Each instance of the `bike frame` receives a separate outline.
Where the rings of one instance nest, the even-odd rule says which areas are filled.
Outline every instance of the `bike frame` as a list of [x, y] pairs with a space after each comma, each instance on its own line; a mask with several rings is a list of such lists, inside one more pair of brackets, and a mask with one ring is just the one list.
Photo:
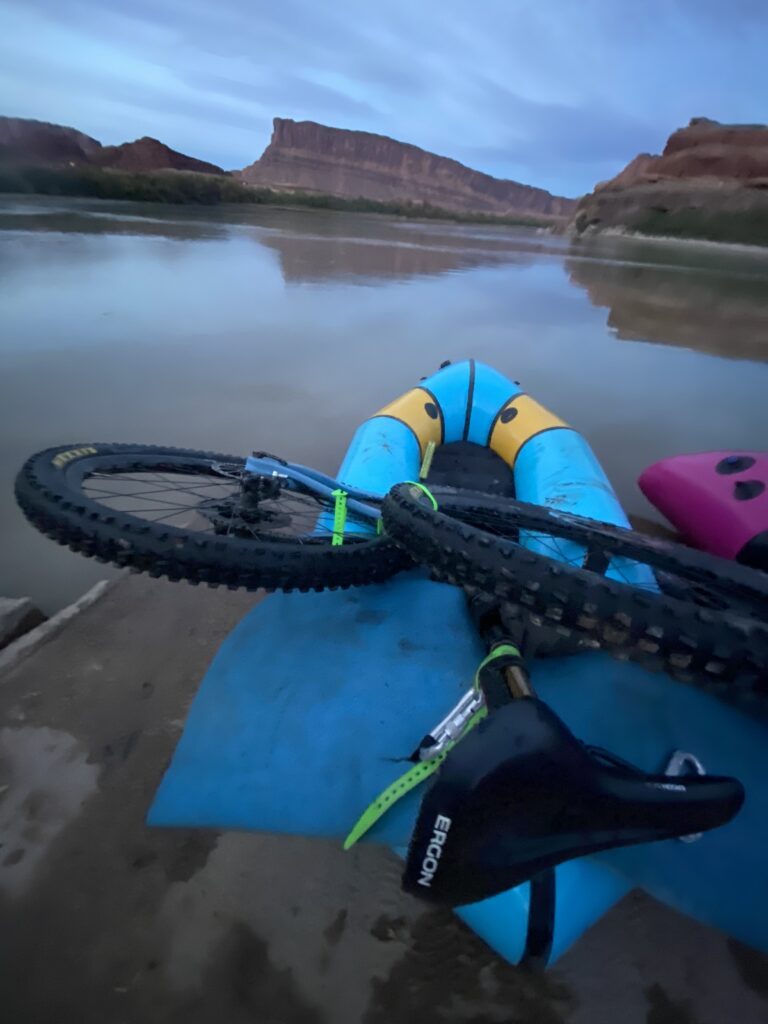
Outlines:
[[267, 456], [254, 456], [246, 458], [245, 472], [255, 476], [266, 476], [282, 478], [302, 488], [325, 498], [333, 500], [335, 491], [342, 490], [347, 494], [347, 509], [365, 520], [369, 520], [375, 526], [381, 515], [380, 506], [382, 500], [380, 496], [343, 485], [340, 481], [310, 467], [286, 462]]

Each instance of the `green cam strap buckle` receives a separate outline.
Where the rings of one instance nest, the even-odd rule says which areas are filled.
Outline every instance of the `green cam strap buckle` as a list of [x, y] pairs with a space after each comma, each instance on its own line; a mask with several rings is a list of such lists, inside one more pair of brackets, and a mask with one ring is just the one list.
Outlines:
[[335, 500], [333, 519], [333, 529], [332, 546], [338, 546], [343, 544], [344, 540], [344, 533], [347, 515], [347, 492], [340, 488], [338, 488], [331, 492]]

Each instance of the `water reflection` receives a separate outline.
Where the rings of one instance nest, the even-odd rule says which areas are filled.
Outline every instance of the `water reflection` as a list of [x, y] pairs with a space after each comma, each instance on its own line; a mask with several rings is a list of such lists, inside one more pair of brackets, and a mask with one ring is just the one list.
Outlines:
[[[135, 235], [176, 239], [213, 239], [226, 237], [226, 225], [192, 217], [176, 220], [171, 217], [153, 216], [153, 206], [149, 204], [125, 204], [134, 208], [134, 212], [93, 208], [94, 201], [72, 200], [73, 206], [60, 205], [61, 201], [40, 204], [33, 201], [0, 207], [0, 232], [16, 231], [51, 232], [79, 235]], [[146, 213], [142, 213], [142, 207], [146, 207]]]
[[[329, 211], [234, 205], [215, 207], [161, 206], [157, 204], [39, 197], [8, 202], [0, 206], [0, 232], [23, 231], [80, 236], [137, 236], [182, 241], [219, 241], [246, 236], [277, 255], [283, 279], [287, 284], [346, 279], [367, 281], [433, 276], [485, 266], [504, 264], [526, 266], [545, 253], [560, 254], [564, 244], [561, 238], [525, 229], [513, 230], [493, 226], [413, 222], [366, 215], [341, 215]], [[69, 244], [87, 253], [89, 248], [73, 239]]]
[[[260, 447], [333, 473], [358, 423], [447, 359], [481, 359], [513, 378], [588, 436], [629, 513], [654, 516], [635, 486], [637, 475], [648, 463], [680, 451], [768, 445], [768, 417], [765, 410], [768, 366], [739, 359], [709, 359], [691, 348], [764, 358], [768, 300], [761, 288], [767, 262], [705, 250], [638, 247], [629, 242], [569, 247], [565, 239], [517, 230], [269, 208], [178, 208], [129, 203], [7, 198], [0, 201], [0, 270], [5, 286], [0, 312], [0, 548], [0, 594], [31, 594], [50, 612], [83, 592], [106, 569], [52, 544], [26, 526], [13, 501], [13, 477], [25, 455], [51, 444], [105, 439], [179, 445], [238, 454]], [[658, 346], [617, 342], [618, 326], [623, 336], [659, 341]], [[728, 346], [702, 348], [713, 332]], [[615, 329], [606, 329], [605, 305]]]
[[244, 233], [279, 253], [286, 280], [307, 280], [345, 274], [390, 277], [429, 274], [504, 260], [524, 263], [523, 253], [537, 254], [547, 248], [561, 248], [560, 241], [527, 231], [516, 234], [506, 229], [469, 225], [425, 224], [361, 215], [341, 215], [324, 211], [242, 206], [203, 207], [36, 197], [26, 200], [4, 200], [0, 206], [0, 231], [58, 232], [71, 235], [131, 235], [186, 240], [218, 240]]
[[429, 239], [413, 234], [395, 243], [378, 239], [280, 234], [260, 236], [259, 242], [278, 253], [282, 275], [285, 283], [319, 282], [334, 279], [360, 279], [364, 282], [379, 279], [404, 279], [421, 276], [433, 276], [501, 263], [520, 266], [531, 265], [534, 255], [505, 250], [440, 247], [428, 244]]
[[271, 223], [259, 215], [264, 229], [257, 234], [258, 242], [278, 253], [285, 283], [305, 283], [347, 279], [360, 282], [434, 276], [486, 266], [528, 266], [547, 252], [558, 254], [563, 250], [563, 239], [529, 230], [444, 223], [422, 223], [364, 215], [350, 216], [317, 211], [281, 211], [279, 231], [271, 230]]
[[768, 259], [762, 256], [755, 257], [719, 254], [720, 263], [716, 270], [711, 266], [712, 254], [705, 250], [687, 255], [693, 265], [682, 264], [679, 251], [664, 253], [664, 263], [654, 264], [626, 257], [647, 257], [647, 251], [621, 251], [622, 260], [601, 258], [600, 249], [592, 253], [577, 246], [564, 263], [571, 283], [585, 289], [593, 306], [609, 309], [607, 324], [618, 338], [679, 346], [729, 358], [768, 361]]

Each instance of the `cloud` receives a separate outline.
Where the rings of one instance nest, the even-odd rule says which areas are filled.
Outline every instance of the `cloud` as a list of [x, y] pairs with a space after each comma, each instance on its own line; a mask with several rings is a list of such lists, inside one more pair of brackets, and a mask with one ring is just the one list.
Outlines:
[[308, 117], [323, 111], [329, 114], [341, 116], [350, 115], [371, 119], [377, 119], [381, 114], [369, 103], [346, 94], [340, 89], [324, 85], [305, 76], [286, 71], [270, 76], [266, 81], [244, 75], [237, 78], [201, 70], [184, 72], [179, 77], [197, 90], [246, 102], [255, 97], [261, 105], [269, 103], [272, 109], [306, 109]]
[[320, 5], [313, 0], [130, 0], [0, 0], [0, 77], [11, 113], [70, 123], [110, 143], [147, 134], [230, 168], [250, 163], [268, 143], [273, 115], [301, 118], [386, 134], [459, 159], [486, 171], [570, 194], [583, 192], [643, 150], [658, 150], [671, 130], [698, 114], [730, 121], [764, 120], [768, 87], [768, 24], [763, 0], [647, 0], [634, 6], [609, 0], [514, 0], [419, 0], [392, 0], [378, 5], [342, 0]]
[[558, 157], [567, 161], [579, 162], [622, 158], [627, 145], [651, 145], [659, 139], [659, 128], [627, 112], [618, 110], [601, 99], [585, 103], [544, 102], [528, 99], [513, 92], [503, 85], [486, 78], [478, 78], [477, 102], [500, 123], [506, 122], [508, 126], [500, 138], [498, 150], [504, 150], [514, 159], [532, 150], [547, 158]]

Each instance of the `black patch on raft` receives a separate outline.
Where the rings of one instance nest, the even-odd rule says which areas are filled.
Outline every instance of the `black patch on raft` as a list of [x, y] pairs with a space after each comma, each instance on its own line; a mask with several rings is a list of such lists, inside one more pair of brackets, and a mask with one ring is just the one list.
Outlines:
[[723, 475], [729, 475], [745, 471], [749, 469], [754, 465], [755, 461], [754, 457], [748, 456], [731, 455], [724, 458], [718, 462], [715, 468], [717, 473]]
[[500, 416], [500, 422], [505, 424], [513, 420], [518, 414], [518, 410], [514, 406], [510, 406], [503, 411]]
[[466, 441], [459, 441], [440, 445], [436, 449], [427, 481], [428, 485], [453, 487], [477, 491], [502, 496], [514, 497], [514, 488], [512, 472], [509, 467], [497, 454], [487, 447]]
[[768, 573], [768, 530], [765, 530], [750, 539], [742, 548], [736, 556], [736, 561], [740, 563]]
[[428, 402], [424, 404], [424, 408], [428, 416], [432, 419], [437, 419], [439, 414], [438, 408], [433, 402]]
[[744, 501], [753, 499], [762, 494], [765, 490], [765, 483], [759, 480], [749, 480], [745, 481], [738, 481], [734, 484], [733, 493], [734, 498], [739, 501]]

